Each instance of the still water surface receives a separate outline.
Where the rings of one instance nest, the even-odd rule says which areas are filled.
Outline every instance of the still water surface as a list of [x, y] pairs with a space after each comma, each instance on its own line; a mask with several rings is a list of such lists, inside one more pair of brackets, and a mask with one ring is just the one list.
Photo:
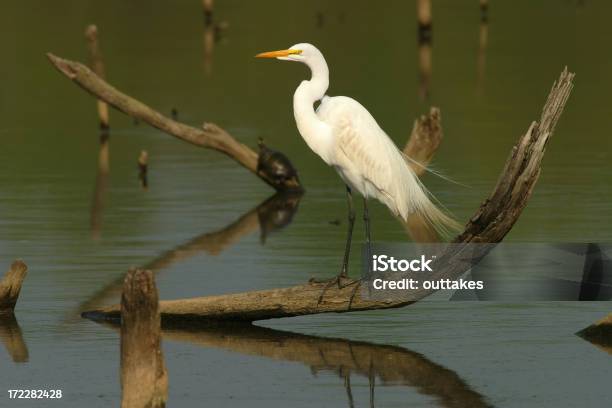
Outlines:
[[[160, 297], [166, 299], [285, 286], [337, 274], [344, 243], [345, 201], [339, 178], [310, 152], [297, 134], [291, 112], [292, 91], [308, 73], [300, 66], [252, 59], [257, 52], [309, 41], [323, 49], [331, 68], [331, 94], [351, 95], [363, 103], [398, 144], [405, 143], [415, 117], [434, 105], [442, 109], [445, 138], [433, 165], [469, 188], [426, 177], [426, 184], [461, 220], [466, 220], [492, 187], [511, 146], [538, 114], [553, 80], [566, 64], [577, 73], [575, 90], [548, 149], [541, 178], [524, 214], [507, 239], [516, 242], [612, 242], [612, 222], [610, 80], [612, 27], [607, 23], [612, 4], [601, 1], [492, 2], [487, 47], [479, 52], [479, 12], [476, 1], [436, 1], [432, 73], [428, 100], [420, 99], [413, 2], [388, 2], [376, 9], [373, 2], [218, 1], [214, 19], [228, 23], [214, 49], [208, 46], [199, 1], [29, 1], [4, 5], [0, 19], [3, 29], [0, 98], [0, 260], [5, 266], [19, 256], [31, 267], [16, 313], [28, 354], [28, 362], [15, 363], [5, 348], [0, 351], [0, 406], [8, 406], [5, 391], [14, 388], [62, 388], [63, 401], [15, 401], [9, 406], [115, 407], [119, 400], [117, 331], [79, 318], [82, 309], [118, 301], [116, 282], [130, 266], [148, 265], [156, 270]], [[169, 332], [163, 345], [170, 378], [169, 406], [331, 407], [368, 405], [372, 397], [376, 406], [489, 406], [518, 407], [605, 406], [612, 398], [610, 356], [572, 334], [610, 311], [609, 303], [538, 303], [520, 304], [423, 302], [402, 310], [307, 317], [260, 323], [275, 330], [189, 333]], [[87, 59], [82, 31], [89, 22], [98, 24], [110, 82], [165, 113], [176, 107], [181, 121], [196, 125], [207, 119], [217, 122], [246, 144], [255, 146], [258, 137], [290, 156], [307, 189], [290, 224], [281, 229], [261, 228], [262, 204], [272, 193], [268, 187], [220, 154], [195, 148], [111, 111], [110, 174], [93, 230], [91, 224], [98, 151], [98, 134], [94, 101], [52, 69], [43, 56], [48, 51], [79, 60]], [[406, 232], [380, 204], [372, 204], [373, 234], [376, 241], [406, 241]], [[149, 192], [138, 185], [136, 160], [142, 148], [150, 153]], [[364, 236], [359, 223], [354, 236]]]

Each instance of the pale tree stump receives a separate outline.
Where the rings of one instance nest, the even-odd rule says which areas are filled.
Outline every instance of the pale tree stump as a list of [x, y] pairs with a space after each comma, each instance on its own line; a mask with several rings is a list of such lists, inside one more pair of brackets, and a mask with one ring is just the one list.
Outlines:
[[17, 301], [19, 296], [23, 281], [25, 279], [27, 272], [27, 266], [22, 260], [17, 260], [12, 263], [10, 268], [6, 273], [0, 284], [0, 314], [5, 313], [13, 313]]
[[441, 122], [441, 116], [439, 108], [435, 107], [431, 107], [428, 115], [423, 115], [415, 120], [411, 134], [408, 141], [403, 149], [403, 153], [418, 163], [409, 163], [416, 175], [420, 177], [424, 174], [435, 153], [440, 145], [443, 137]]
[[121, 303], [121, 366], [122, 408], [154, 408], [165, 407], [168, 389], [168, 378], [163, 359], [160, 337], [160, 316], [157, 291], [152, 272], [147, 270], [131, 269], [125, 278]]

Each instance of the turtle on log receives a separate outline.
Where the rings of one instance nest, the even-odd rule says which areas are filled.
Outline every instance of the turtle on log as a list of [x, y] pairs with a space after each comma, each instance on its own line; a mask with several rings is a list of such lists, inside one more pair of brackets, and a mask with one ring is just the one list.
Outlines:
[[303, 191], [297, 172], [297, 171], [288, 158], [282, 153], [268, 148], [264, 143], [263, 139], [259, 138], [258, 142], [259, 150], [257, 169], [257, 174], [267, 179], [270, 184], [278, 191]]

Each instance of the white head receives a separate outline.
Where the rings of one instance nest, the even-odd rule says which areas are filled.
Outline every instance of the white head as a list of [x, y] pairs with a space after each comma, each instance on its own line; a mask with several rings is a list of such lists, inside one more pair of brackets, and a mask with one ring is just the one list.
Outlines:
[[314, 73], [319, 70], [323, 69], [327, 72], [327, 65], [321, 52], [314, 46], [308, 43], [301, 43], [293, 45], [289, 49], [260, 53], [255, 56], [257, 58], [275, 58], [279, 60], [288, 61], [301, 62], [309, 66]]

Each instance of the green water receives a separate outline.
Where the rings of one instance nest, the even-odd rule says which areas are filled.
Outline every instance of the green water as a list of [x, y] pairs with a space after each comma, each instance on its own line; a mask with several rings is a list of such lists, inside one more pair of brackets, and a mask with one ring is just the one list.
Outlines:
[[[420, 99], [414, 2], [354, 2], [216, 1], [215, 22], [228, 22], [213, 50], [207, 49], [200, 1], [27, 1], [3, 5], [0, 74], [0, 262], [7, 267], [12, 259], [22, 257], [30, 267], [16, 313], [29, 356], [27, 363], [15, 363], [5, 348], [0, 350], [0, 406], [117, 406], [120, 396], [118, 373], [118, 334], [113, 330], [78, 318], [84, 307], [118, 302], [116, 283], [130, 266], [157, 263], [159, 296], [166, 299], [285, 286], [337, 274], [344, 243], [345, 192], [337, 175], [310, 152], [296, 131], [291, 108], [291, 93], [308, 72], [300, 65], [252, 59], [257, 52], [283, 48], [307, 40], [323, 50], [331, 70], [330, 95], [350, 95], [364, 104], [398, 145], [404, 145], [415, 117], [438, 105], [442, 112], [445, 137], [433, 165], [469, 189], [426, 176], [425, 183], [458, 218], [466, 220], [492, 188], [511, 146], [537, 117], [552, 83], [566, 64], [576, 74], [575, 89], [546, 152], [542, 175], [529, 204], [507, 239], [520, 242], [610, 242], [612, 218], [610, 89], [612, 4], [602, 1], [491, 1], [487, 48], [479, 52], [479, 13], [477, 1], [435, 1], [431, 83], [427, 100]], [[610, 356], [572, 334], [610, 311], [609, 303], [466, 304], [456, 303], [424, 303], [394, 311], [321, 316], [265, 322], [265, 326], [298, 333], [401, 347], [400, 355], [417, 356], [434, 384], [450, 372], [460, 380], [449, 390], [423, 386], [415, 376], [385, 382], [389, 371], [375, 371], [375, 406], [605, 406], [610, 400]], [[344, 378], [351, 371], [351, 388], [356, 407], [369, 404], [368, 359], [384, 355], [386, 348], [372, 345], [354, 361], [331, 361], [318, 365], [299, 350], [300, 359], [258, 351], [258, 342], [281, 346], [284, 333], [235, 334], [238, 348], [222, 344], [223, 333], [213, 332], [195, 339], [170, 335], [163, 345], [170, 378], [169, 406], [349, 406]], [[109, 82], [166, 114], [176, 107], [181, 121], [198, 126], [205, 120], [219, 123], [241, 141], [254, 147], [259, 137], [291, 157], [307, 190], [290, 225], [268, 234], [262, 246], [257, 214], [251, 211], [272, 194], [269, 187], [222, 155], [190, 146], [111, 110], [110, 171], [97, 232], [90, 225], [99, 146], [95, 101], [55, 71], [45, 59], [45, 51], [81, 61], [88, 59], [82, 32], [89, 23], [98, 24]], [[381, 204], [370, 205], [375, 241], [406, 241], [406, 232]], [[53, 402], [9, 401], [8, 388], [62, 388], [65, 399]], [[150, 154], [149, 191], [141, 190], [135, 162], [142, 148]], [[300, 340], [310, 344], [308, 351], [327, 350], [327, 340]], [[169, 252], [196, 239], [191, 251]], [[364, 230], [359, 222], [354, 233], [360, 242]], [[204, 234], [217, 232], [210, 239], [196, 240]]]

